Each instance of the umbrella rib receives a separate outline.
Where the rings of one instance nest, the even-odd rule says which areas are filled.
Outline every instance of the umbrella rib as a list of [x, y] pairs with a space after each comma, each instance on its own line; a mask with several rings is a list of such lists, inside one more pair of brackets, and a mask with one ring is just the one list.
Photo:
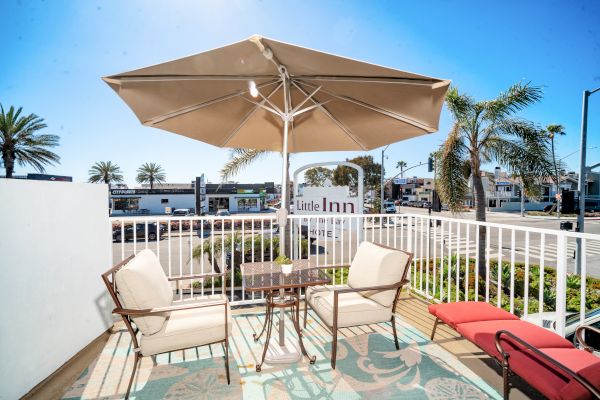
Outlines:
[[254, 108], [244, 117], [240, 123], [227, 137], [223, 142], [220, 147], [225, 147], [228, 142], [233, 138], [246, 123], [260, 108], [265, 107], [264, 105], [265, 101], [269, 98], [282, 87], [283, 83], [284, 82], [280, 82], [278, 86], [274, 89], [265, 97], [264, 97], [262, 101], [256, 104]]
[[[338, 95], [326, 89], [320, 89], [325, 93], [335, 98], [340, 100], [349, 102], [362, 107], [386, 116], [409, 124], [425, 131], [431, 133], [437, 130], [423, 123], [394, 112], [369, 104], [351, 97], [347, 96]], [[308, 86], [315, 87], [317, 86], [308, 82], [303, 81], [301, 82]]]
[[[183, 74], [163, 74], [159, 75], [140, 75], [110, 76], [102, 78], [107, 82], [118, 84], [122, 82], [148, 82], [178, 80], [241, 80], [264, 79], [275, 79], [281, 77], [278, 75], [205, 75]], [[352, 75], [294, 75], [293, 79], [302, 79], [328, 81], [375, 82], [420, 85], [430, 86], [434, 83], [445, 82], [437, 79], [407, 78], [385, 77], [356, 76]]]
[[[187, 106], [159, 116], [151, 118], [145, 121], [143, 121], [143, 125], [149, 125], [151, 126], [169, 119], [192, 112], [217, 103], [228, 100], [235, 97], [241, 96], [249, 91], [247, 90], [243, 90], [213, 99], [202, 103], [198, 103], [190, 106]], [[275, 81], [270, 81], [256, 86], [257, 88], [261, 88], [277, 82]]]
[[280, 75], [191, 75], [181, 74], [175, 75], [138, 75], [116, 76], [103, 77], [106, 82], [118, 84], [125, 82], [154, 82], [167, 81], [190, 80], [248, 80], [271, 79], [279, 79]]
[[[367, 150], [367, 147], [344, 125], [336, 118], [332, 114], [323, 104], [320, 104], [318, 108], [337, 125], [348, 137], [352, 140], [363, 150]], [[306, 96], [310, 94], [301, 87], [292, 79], [292, 84], [301, 92]], [[315, 104], [319, 104], [314, 98], [311, 97], [311, 101]]]
[[429, 86], [441, 82], [445, 82], [437, 79], [403, 78], [385, 77], [354, 76], [352, 75], [345, 76], [341, 75], [338, 76], [334, 75], [294, 75], [292, 78], [302, 80], [329, 81], [352, 82], [377, 83], [396, 84], [416, 85]]

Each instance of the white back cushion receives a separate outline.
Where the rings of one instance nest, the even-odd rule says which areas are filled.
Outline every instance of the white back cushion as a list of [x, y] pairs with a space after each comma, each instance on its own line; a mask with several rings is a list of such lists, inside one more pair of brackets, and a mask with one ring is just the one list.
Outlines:
[[[402, 278], [409, 258], [408, 254], [398, 250], [386, 248], [364, 240], [360, 245], [355, 255], [350, 267], [347, 281], [349, 287], [355, 288], [387, 285], [399, 282]], [[385, 307], [391, 307], [393, 303], [396, 293], [396, 289], [380, 292], [369, 291], [361, 292], [362, 295], [371, 299]]]
[[[150, 249], [145, 249], [137, 254], [134, 258], [117, 272], [115, 278], [117, 288], [121, 301], [125, 309], [147, 309], [170, 306], [173, 300], [173, 290], [156, 255]], [[151, 335], [159, 331], [163, 326], [166, 316], [160, 314], [155, 316], [139, 317], [133, 319], [140, 330], [144, 335]]]

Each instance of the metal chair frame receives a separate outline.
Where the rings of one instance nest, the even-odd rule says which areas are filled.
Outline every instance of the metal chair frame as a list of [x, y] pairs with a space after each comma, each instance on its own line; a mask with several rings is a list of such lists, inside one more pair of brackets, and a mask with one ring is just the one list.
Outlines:
[[[322, 322], [332, 333], [332, 340], [331, 363], [332, 369], [335, 369], [336, 364], [338, 333], [338, 319], [339, 297], [341, 294], [366, 291], [375, 292], [381, 292], [396, 289], [396, 294], [392, 306], [392, 315], [390, 320], [393, 331], [395, 347], [399, 351], [399, 346], [395, 321], [395, 311], [401, 290], [403, 286], [410, 282], [406, 277], [413, 259], [413, 254], [402, 250], [376, 243], [373, 244], [385, 248], [403, 252], [409, 256], [405, 266], [402, 278], [399, 282], [393, 284], [355, 288], [333, 288], [334, 294], [333, 317], [333, 322], [332, 326], [328, 326], [326, 322], [321, 318]], [[328, 265], [315, 267], [321, 269], [344, 268], [351, 268], [347, 265]], [[306, 329], [306, 324], [308, 308], [308, 301], [305, 296], [304, 309], [304, 326]], [[351, 325], [354, 326], [360, 326], [364, 324]]]
[[[228, 299], [208, 302], [182, 304], [156, 308], [139, 310], [133, 309], [125, 309], [119, 299], [118, 295], [118, 289], [115, 280], [115, 274], [136, 256], [131, 255], [111, 268], [101, 276], [116, 306], [111, 313], [120, 315], [131, 336], [135, 354], [134, 365], [125, 396], [125, 400], [129, 398], [130, 391], [140, 362], [142, 358], [141, 349], [138, 342], [137, 337], [138, 328], [133, 326], [135, 324], [132, 318], [175, 312], [185, 310], [210, 307], [224, 306], [225, 330], [225, 339], [219, 341], [203, 344], [207, 345], [223, 343], [225, 352], [225, 366], [227, 381], [230, 385], [229, 360], [228, 310]], [[203, 274], [179, 276], [168, 278], [169, 281], [176, 281], [192, 279], [224, 277], [225, 273], [215, 273], [213, 274]], [[156, 364], [155, 355], [151, 355], [155, 366]], [[175, 349], [169, 351], [174, 351], [183, 350], [187, 348]]]

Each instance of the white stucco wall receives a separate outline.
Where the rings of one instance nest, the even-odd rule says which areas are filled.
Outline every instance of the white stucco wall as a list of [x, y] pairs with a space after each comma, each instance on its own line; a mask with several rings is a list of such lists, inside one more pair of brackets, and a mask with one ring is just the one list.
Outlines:
[[16, 399], [25, 394], [108, 328], [111, 322], [110, 311], [113, 307], [100, 276], [111, 264], [110, 231], [107, 203], [108, 189], [106, 185], [0, 179], [0, 316], [0, 399]]

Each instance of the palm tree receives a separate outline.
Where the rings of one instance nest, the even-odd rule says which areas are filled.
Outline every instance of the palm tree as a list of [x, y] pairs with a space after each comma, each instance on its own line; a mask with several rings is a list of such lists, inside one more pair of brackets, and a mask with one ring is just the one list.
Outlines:
[[396, 166], [397, 170], [399, 168], [401, 172], [400, 173], [401, 178], [404, 178], [404, 169], [407, 165], [407, 163], [406, 162], [401, 160], [402, 161], [398, 161]]
[[230, 159], [222, 168], [220, 172], [222, 182], [226, 182], [246, 167], [256, 161], [267, 155], [271, 151], [265, 150], [261, 150], [241, 148], [236, 148], [231, 150]]
[[88, 181], [92, 183], [104, 183], [109, 185], [110, 188], [111, 183], [118, 183], [123, 182], [123, 178], [121, 170], [119, 166], [115, 164], [110, 161], [101, 161], [96, 163], [92, 166], [88, 172], [89, 176]]
[[[563, 136], [567, 134], [564, 131], [564, 126], [557, 124], [552, 124], [547, 126], [545, 132], [550, 140], [551, 144], [552, 159], [554, 174], [553, 179], [555, 183], [557, 190], [557, 195], [559, 192], [560, 180], [560, 176], [558, 172], [558, 168], [556, 159], [555, 154], [555, 145], [554, 140], [557, 135]], [[557, 217], [560, 218], [560, 198], [558, 198], [557, 203]]]
[[154, 189], [153, 188], [154, 183], [164, 183], [166, 178], [165, 172], [159, 164], [155, 163], [145, 163], [137, 169], [138, 174], [136, 179], [138, 183], [150, 183], [150, 189]]
[[47, 127], [43, 119], [34, 114], [30, 114], [26, 116], [21, 116], [22, 110], [20, 106], [16, 111], [12, 105], [6, 113], [1, 103], [0, 106], [0, 147], [2, 162], [6, 172], [6, 178], [12, 178], [14, 172], [15, 162], [22, 166], [29, 164], [41, 173], [45, 173], [45, 166], [59, 163], [60, 157], [46, 148], [59, 146], [59, 136], [48, 134], [36, 134], [37, 131]]
[[[220, 172], [222, 182], [226, 182], [245, 168], [254, 162], [273, 152], [268, 150], [263, 150], [240, 148], [231, 149], [230, 159], [222, 168]], [[286, 184], [289, 189], [290, 183], [289, 168], [288, 170], [288, 174], [286, 178]], [[287, 192], [287, 205], [291, 197], [290, 189]], [[289, 167], [290, 155], [288, 152], [286, 162]]]
[[[461, 93], [455, 88], [450, 89], [446, 98], [446, 103], [453, 117], [453, 125], [449, 134], [442, 147], [439, 186], [441, 196], [454, 214], [461, 211], [464, 198], [469, 189], [465, 164], [469, 165], [475, 200], [476, 220], [484, 222], [486, 218], [485, 192], [483, 186], [481, 172], [481, 164], [496, 161], [514, 175], [522, 176], [526, 173], [531, 178], [546, 176], [549, 170], [549, 157], [546, 138], [533, 123], [515, 116], [517, 112], [538, 101], [543, 97], [539, 87], [519, 83], [510, 87], [506, 92], [491, 100], [476, 101], [467, 94]], [[486, 229], [482, 226], [479, 231], [479, 251], [478, 268], [481, 276], [485, 276]]]

